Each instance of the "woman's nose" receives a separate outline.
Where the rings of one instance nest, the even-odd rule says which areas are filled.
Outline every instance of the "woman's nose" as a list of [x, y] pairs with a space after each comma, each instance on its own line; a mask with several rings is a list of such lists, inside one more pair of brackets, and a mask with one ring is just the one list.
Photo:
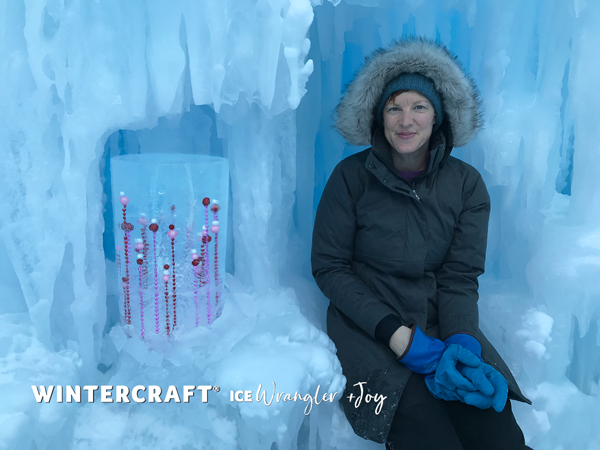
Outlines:
[[412, 114], [409, 112], [402, 112], [400, 117], [400, 121], [401, 125], [410, 125], [412, 122]]

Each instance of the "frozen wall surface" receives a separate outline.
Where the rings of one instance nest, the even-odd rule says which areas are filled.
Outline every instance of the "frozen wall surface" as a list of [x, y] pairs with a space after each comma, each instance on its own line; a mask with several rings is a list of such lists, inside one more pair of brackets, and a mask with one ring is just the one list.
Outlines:
[[[600, 282], [600, 132], [596, 112], [600, 107], [598, 50], [600, 46], [600, 3], [596, 1], [382, 0], [226, 0], [220, 1], [0, 0], [0, 345], [0, 449], [383, 449], [354, 435], [335, 401], [311, 405], [304, 401], [237, 402], [229, 392], [261, 389], [266, 393], [342, 393], [345, 383], [334, 347], [324, 331], [326, 301], [310, 277], [309, 257], [313, 215], [325, 183], [337, 161], [361, 149], [347, 145], [331, 128], [331, 113], [348, 81], [371, 51], [402, 36], [421, 35], [441, 41], [462, 60], [481, 88], [486, 126], [473, 142], [452, 154], [479, 168], [493, 197], [486, 274], [480, 279], [481, 328], [501, 352], [533, 406], [512, 404], [530, 446], [538, 450], [600, 449]], [[221, 317], [209, 327], [192, 328], [152, 342], [128, 336], [119, 318], [112, 227], [111, 156], [141, 153], [186, 153], [227, 157], [231, 168], [227, 247], [226, 304]], [[31, 386], [86, 386], [160, 387], [164, 401], [170, 386], [211, 386], [204, 404], [201, 390], [188, 402], [102, 403], [98, 390], [95, 402], [59, 402], [37, 403]]]

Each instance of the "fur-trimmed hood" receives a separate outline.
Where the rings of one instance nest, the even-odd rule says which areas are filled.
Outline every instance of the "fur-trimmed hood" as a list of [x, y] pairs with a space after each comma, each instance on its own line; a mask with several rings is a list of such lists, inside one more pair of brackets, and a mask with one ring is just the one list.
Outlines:
[[458, 147], [466, 145], [483, 125], [482, 115], [480, 111], [481, 103], [478, 91], [473, 79], [466, 74], [456, 56], [452, 54], [440, 43], [421, 37], [397, 41], [389, 48], [375, 50], [367, 59], [364, 66], [349, 84], [347, 90], [335, 112], [335, 126], [340, 134], [352, 145], [370, 145], [373, 131], [377, 128], [376, 111], [380, 97], [387, 83], [402, 73], [419, 73], [431, 79], [442, 98], [444, 121], [449, 121], [453, 146]]

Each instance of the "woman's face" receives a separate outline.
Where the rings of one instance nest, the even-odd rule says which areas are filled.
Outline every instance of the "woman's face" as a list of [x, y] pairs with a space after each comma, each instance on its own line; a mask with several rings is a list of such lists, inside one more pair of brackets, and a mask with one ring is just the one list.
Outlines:
[[429, 100], [417, 91], [406, 91], [396, 96], [387, 102], [383, 110], [383, 118], [385, 137], [398, 154], [410, 154], [416, 152], [426, 152], [435, 122], [435, 114], [433, 106]]

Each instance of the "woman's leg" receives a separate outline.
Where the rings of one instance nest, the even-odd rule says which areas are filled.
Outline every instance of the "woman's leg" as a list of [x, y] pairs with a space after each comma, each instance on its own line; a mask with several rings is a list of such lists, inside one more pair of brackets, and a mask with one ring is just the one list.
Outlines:
[[393, 420], [386, 444], [387, 450], [463, 450], [458, 437], [449, 419], [444, 402], [433, 397], [425, 384], [423, 377], [417, 374], [412, 374], [409, 378], [401, 398]]
[[508, 400], [503, 411], [499, 413], [491, 408], [483, 410], [460, 402], [445, 402], [448, 416], [454, 427], [462, 445], [465, 450], [524, 450], [530, 448], [525, 446], [524, 436], [513, 415], [510, 402]]

